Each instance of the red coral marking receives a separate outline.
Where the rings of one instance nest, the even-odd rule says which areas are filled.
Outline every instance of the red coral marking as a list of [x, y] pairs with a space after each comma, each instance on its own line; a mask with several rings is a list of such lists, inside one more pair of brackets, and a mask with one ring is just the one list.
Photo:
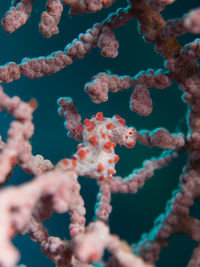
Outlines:
[[77, 154], [78, 154], [78, 155], [81, 160], [85, 159], [86, 155], [88, 154], [89, 150], [88, 149], [86, 150], [79, 150]]
[[115, 115], [115, 117], [119, 122], [120, 123], [124, 126], [126, 122], [125, 120], [118, 115]]
[[112, 175], [116, 174], [116, 170], [114, 169], [108, 169], [108, 174], [112, 174]]
[[96, 146], [98, 144], [98, 140], [97, 136], [93, 135], [95, 136], [92, 136], [89, 140], [89, 141], [92, 146]]
[[115, 118], [120, 119], [122, 118], [118, 115], [115, 115]]
[[113, 161], [114, 160], [110, 159], [109, 158], [108, 163], [112, 164], [110, 163], [113, 163]]
[[115, 143], [117, 142], [112, 142], [113, 149], [114, 148], [115, 148], [117, 144]]
[[126, 147], [129, 148], [131, 148], [135, 146], [136, 142], [134, 141], [127, 143]]
[[34, 98], [32, 98], [29, 102], [29, 104], [34, 111], [38, 106], [38, 101]]
[[72, 166], [75, 167], [77, 166], [77, 160], [73, 159], [72, 160]]
[[83, 123], [86, 127], [89, 127], [91, 125], [91, 121], [89, 119], [85, 119]]
[[109, 141], [105, 143], [103, 147], [103, 150], [108, 153], [111, 153], [112, 152], [111, 148], [115, 148], [116, 144], [117, 143]]
[[12, 166], [16, 164], [17, 160], [16, 156], [11, 156], [9, 160], [9, 161], [11, 165]]
[[101, 136], [103, 140], [104, 139], [106, 138], [106, 134], [104, 133], [103, 132]]
[[17, 160], [16, 156], [12, 156], [9, 158], [9, 162], [12, 168], [17, 162]]
[[99, 180], [100, 178], [100, 181], [105, 181], [106, 179], [106, 177], [104, 176], [100, 176]]
[[106, 126], [106, 127], [108, 130], [113, 128], [114, 125], [112, 123], [108, 123]]
[[88, 132], [91, 132], [96, 126], [95, 122], [91, 121], [91, 123], [89, 127], [87, 128]]
[[124, 126], [126, 122], [124, 119], [120, 119], [118, 120], [119, 122], [120, 123]]
[[119, 160], [121, 158], [117, 155], [115, 155], [114, 157], [114, 161], [115, 165]]
[[8, 233], [8, 237], [10, 237], [12, 239], [13, 238], [16, 231], [15, 227], [12, 225], [9, 227]]
[[105, 149], [110, 149], [113, 145], [111, 144], [114, 144], [110, 141], [109, 141], [105, 143], [104, 146]]
[[63, 159], [62, 162], [65, 166], [69, 165], [69, 160], [65, 159]]
[[106, 119], [103, 117], [103, 113], [102, 112], [98, 112], [96, 115], [96, 120], [100, 121], [104, 121]]
[[89, 255], [88, 261], [91, 262], [91, 263], [96, 261], [99, 260], [99, 253], [94, 251], [94, 252]]
[[77, 128], [78, 131], [81, 132], [83, 131], [83, 126], [80, 124]]
[[101, 172], [105, 169], [102, 163], [99, 163], [97, 167], [97, 171], [100, 172]]

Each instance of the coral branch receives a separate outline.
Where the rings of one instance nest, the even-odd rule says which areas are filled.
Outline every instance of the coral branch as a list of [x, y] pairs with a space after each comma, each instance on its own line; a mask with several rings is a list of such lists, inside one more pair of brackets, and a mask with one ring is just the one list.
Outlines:
[[59, 30], [57, 26], [60, 20], [62, 14], [63, 8], [62, 4], [61, 4], [60, 0], [48, 0], [47, 3], [47, 11], [43, 12], [41, 17], [41, 21], [39, 25], [40, 32], [42, 33], [44, 37], [49, 38], [53, 36], [54, 35], [59, 33]]
[[6, 13], [4, 18], [3, 18], [1, 23], [4, 28], [6, 32], [11, 33], [13, 32], [25, 24], [29, 17], [31, 13], [32, 9], [32, 5], [34, 0], [13, 0], [12, 3], [12, 5], [9, 11]]
[[110, 6], [115, 1], [113, 0], [63, 0], [63, 3], [67, 5], [70, 5], [70, 10], [69, 15], [72, 16], [77, 13], [82, 14], [88, 12], [92, 13], [95, 12], [99, 11], [103, 8], [106, 8]]
[[158, 89], [163, 89], [170, 86], [171, 82], [170, 78], [166, 75], [162, 69], [155, 71], [152, 69], [148, 69], [146, 72], [142, 71], [133, 77], [127, 76], [121, 76], [110, 74], [104, 73], [100, 73], [92, 78], [92, 81], [85, 85], [85, 90], [89, 95], [94, 103], [99, 103], [108, 101], [108, 93], [111, 92], [115, 93], [121, 91], [128, 89], [131, 87], [135, 87], [134, 91], [130, 98], [130, 109], [136, 112], [140, 115], [144, 116], [148, 116], [152, 111], [152, 102], [149, 91], [148, 92], [147, 87], [154, 87]]
[[69, 205], [71, 201], [71, 197], [73, 184], [73, 181], [76, 180], [76, 175], [72, 172], [68, 172], [67, 174], [57, 170], [58, 171], [52, 171], [46, 174], [42, 174], [30, 182], [23, 185], [17, 188], [13, 187], [9, 187], [1, 192], [0, 197], [1, 206], [0, 207], [1, 214], [4, 214], [4, 216], [0, 218], [0, 241], [1, 247], [0, 260], [3, 266], [11, 267], [15, 265], [19, 259], [19, 255], [18, 251], [14, 248], [10, 241], [11, 238], [17, 233], [23, 233], [31, 222], [31, 217], [33, 210], [40, 198], [48, 195], [52, 197], [52, 201], [47, 205], [52, 205], [53, 210], [60, 213], [65, 212], [69, 209]]
[[183, 147], [185, 143], [184, 136], [182, 133], [176, 134], [170, 134], [166, 129], [162, 128], [158, 128], [150, 132], [151, 131], [144, 130], [137, 132], [137, 140], [139, 140], [142, 144], [150, 147], [155, 146], [157, 146], [166, 149], [173, 149]]
[[[0, 67], [0, 83], [4, 82], [7, 83], [11, 82], [20, 78], [22, 74], [26, 76], [31, 79], [39, 78], [45, 75], [49, 75], [57, 72], [61, 70], [67, 66], [72, 64], [74, 59], [81, 59], [85, 57], [93, 48], [97, 47], [99, 38], [101, 36], [101, 40], [100, 45], [106, 52], [105, 56], [111, 56], [116, 55], [117, 43], [111, 30], [109, 30], [109, 36], [108, 32], [101, 35], [102, 30], [102, 28], [107, 29], [103, 26], [108, 26], [112, 28], [118, 27], [126, 24], [131, 18], [129, 10], [125, 9], [119, 9], [117, 12], [112, 14], [100, 24], [94, 24], [92, 28], [87, 30], [85, 34], [79, 34], [78, 38], [74, 40], [66, 46], [64, 51], [57, 51], [46, 57], [31, 58], [24, 58], [20, 64], [14, 62], [10, 62]], [[105, 44], [106, 44], [108, 40], [112, 40], [113, 43], [112, 48], [112, 53]], [[52, 33], [49, 32], [50, 36]], [[114, 49], [114, 55], [113, 52], [113, 47]], [[104, 40], [107, 38], [107, 41]], [[43, 26], [43, 19], [42, 24]]]

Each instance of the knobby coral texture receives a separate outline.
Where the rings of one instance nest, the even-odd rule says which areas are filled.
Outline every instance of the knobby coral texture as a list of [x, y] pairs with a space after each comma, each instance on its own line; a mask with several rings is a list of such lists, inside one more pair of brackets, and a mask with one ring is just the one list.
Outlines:
[[[32, 241], [38, 243], [43, 254], [57, 267], [89, 267], [93, 266], [118, 267], [185, 266], [192, 267], [200, 266], [200, 221], [192, 210], [200, 195], [200, 74], [198, 62], [200, 55], [200, 9], [198, 1], [186, 13], [183, 2], [189, 1], [161, 0], [130, 0], [126, 1], [102, 0], [50, 0], [45, 1], [23, 0], [13, 0], [7, 12], [5, 3], [0, 4], [5, 10], [1, 23], [5, 31], [1, 33], [10, 48], [2, 40], [2, 50], [6, 50], [2, 56], [0, 70], [0, 109], [2, 113], [0, 139], [0, 267], [26, 266], [53, 266], [34, 260], [34, 254], [17, 240], [16, 236], [23, 235], [29, 236]], [[186, 247], [190, 247], [186, 261], [176, 260], [176, 246], [166, 264], [158, 259], [178, 234], [188, 236], [192, 241], [191, 247], [183, 244], [188, 240], [183, 239], [181, 251], [187, 254]], [[100, 19], [66, 45], [64, 50], [50, 51], [44, 49], [55, 45], [61, 34], [66, 41], [68, 33], [73, 35], [73, 23], [82, 30], [84, 25], [95, 19]], [[53, 230], [48, 228], [48, 222], [55, 212], [70, 217], [69, 224], [63, 216], [64, 233], [57, 236]], [[120, 209], [125, 210], [130, 209], [129, 215], [120, 219], [124, 230], [131, 219], [132, 229], [127, 234], [115, 232], [116, 212], [120, 214]], [[171, 176], [175, 181], [171, 199], [162, 205], [162, 214], [154, 206], [165, 192]], [[154, 193], [150, 199], [142, 200], [140, 205], [133, 204], [132, 200], [157, 184], [165, 185], [158, 188], [160, 195]], [[167, 130], [164, 122], [164, 115], [156, 121], [153, 111], [163, 114], [173, 122], [180, 110], [179, 102], [186, 104], [181, 110], [181, 120]], [[144, 214], [157, 214], [153, 221], [145, 225], [145, 235], [139, 229], [138, 210]], [[169, 18], [166, 11], [181, 3], [183, 11], [179, 10], [180, 18]], [[92, 194], [96, 192], [98, 188], [94, 214], [88, 215], [87, 206]], [[38, 148], [34, 149], [34, 131], [37, 137], [39, 129], [49, 125], [44, 138], [40, 136]], [[59, 143], [60, 136], [57, 132], [62, 120], [58, 115], [64, 118], [64, 126], [68, 135]], [[115, 205], [117, 197], [122, 199], [125, 194], [129, 196], [130, 204], [123, 207]], [[163, 170], [171, 167], [179, 168], [179, 174], [175, 171], [165, 179]], [[125, 35], [127, 46], [120, 48], [120, 34], [129, 27]], [[41, 5], [47, 9], [40, 14], [39, 32], [34, 19], [39, 16]], [[133, 71], [136, 64], [136, 73], [122, 73], [128, 63]], [[144, 41], [144, 47], [150, 46], [143, 65], [142, 56], [145, 51], [142, 46]], [[114, 61], [121, 66], [121, 73], [114, 74], [115, 66]], [[149, 51], [156, 54], [156, 58], [147, 63]], [[26, 173], [26, 182], [17, 178], [17, 183], [11, 180]], [[139, 168], [137, 158], [141, 149], [143, 162]], [[127, 156], [125, 149], [138, 152], [133, 156]], [[130, 54], [140, 54], [141, 60], [133, 60]], [[139, 31], [134, 38], [141, 39], [141, 44], [131, 37], [135, 30]], [[21, 89], [15, 93], [14, 87], [26, 86], [26, 92]], [[81, 80], [86, 73], [91, 80], [84, 80], [85, 87]], [[160, 106], [158, 105], [161, 94], [158, 90], [165, 94]], [[133, 41], [127, 54], [122, 51]], [[27, 257], [32, 259], [28, 262], [23, 260], [24, 250]], [[159, 57], [160, 65], [156, 70], [154, 66]], [[100, 65], [100, 55], [107, 59]], [[125, 161], [121, 168], [126, 170], [120, 172], [120, 161]], [[77, 148], [69, 146], [76, 140]], [[43, 148], [45, 141], [48, 148], [48, 153]], [[122, 109], [130, 109], [126, 116]], [[33, 53], [27, 48], [32, 43]], [[95, 183], [96, 188], [91, 190], [91, 183]], [[97, 66], [103, 68], [94, 74]], [[39, 49], [40, 40], [45, 46]], [[84, 16], [92, 18], [84, 22]], [[158, 182], [152, 184], [155, 175]], [[154, 205], [149, 210], [148, 202]], [[59, 124], [55, 125], [54, 115]], [[67, 15], [71, 18], [66, 24]], [[132, 93], [124, 92], [131, 88]], [[43, 50], [47, 55], [41, 57]], [[168, 99], [169, 90], [173, 91]], [[3, 63], [4, 57], [9, 59]], [[126, 60], [120, 60], [126, 55]], [[30, 84], [34, 84], [32, 91]], [[156, 154], [149, 154], [149, 150]], [[152, 124], [151, 129], [146, 129]], [[125, 172], [130, 169], [130, 174]], [[84, 184], [88, 187], [85, 191]]]

